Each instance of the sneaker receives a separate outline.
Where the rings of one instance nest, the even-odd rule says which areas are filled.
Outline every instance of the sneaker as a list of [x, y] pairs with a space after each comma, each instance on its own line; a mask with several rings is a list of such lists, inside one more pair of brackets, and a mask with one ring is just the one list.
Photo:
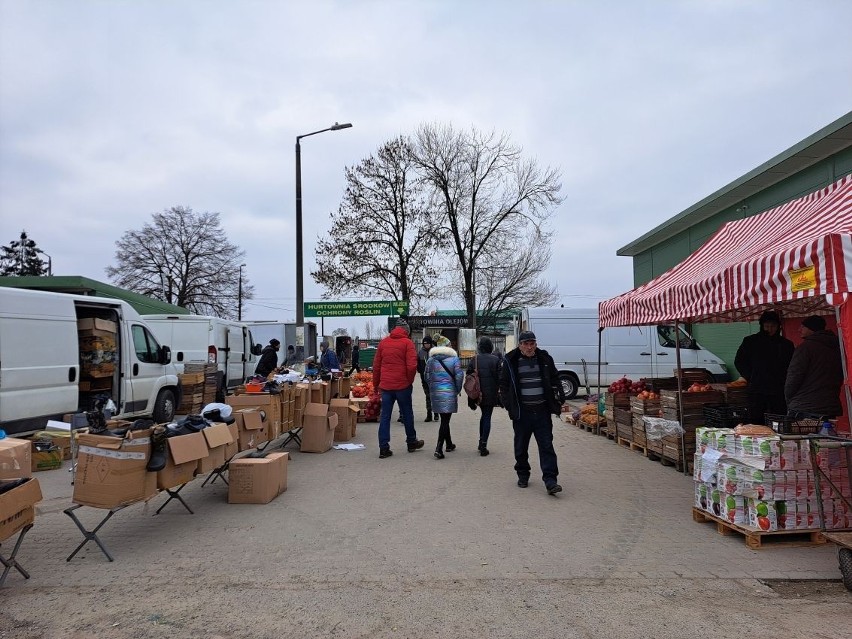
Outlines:
[[554, 484], [548, 487], [547, 488], [547, 493], [550, 495], [554, 495], [562, 491], [562, 486], [558, 484]]
[[449, 452], [456, 450], [456, 445], [451, 443], [446, 445], [446, 450]]
[[517, 485], [522, 488], [524, 488], [528, 487], [528, 478], [519, 478], [517, 482]]
[[434, 457], [438, 459], [444, 459], [445, 457], [445, 455], [440, 450], [436, 450], [434, 453]]
[[408, 452], [414, 452], [419, 449], [423, 448], [424, 444], [425, 444], [424, 440], [417, 440], [414, 442], [408, 443], [407, 446]]
[[479, 450], [480, 457], [481, 456], [488, 456], [489, 454], [489, 450], [485, 447], [481, 447]]
[[383, 459], [392, 456], [392, 452], [390, 448], [381, 448], [380, 451], [379, 457]]

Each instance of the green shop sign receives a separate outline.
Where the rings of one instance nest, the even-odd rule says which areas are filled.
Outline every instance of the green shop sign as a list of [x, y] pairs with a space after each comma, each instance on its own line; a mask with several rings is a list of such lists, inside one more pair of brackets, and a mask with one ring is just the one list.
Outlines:
[[331, 317], [364, 316], [399, 315], [407, 314], [409, 309], [409, 301], [353, 301], [349, 302], [304, 302], [304, 317]]

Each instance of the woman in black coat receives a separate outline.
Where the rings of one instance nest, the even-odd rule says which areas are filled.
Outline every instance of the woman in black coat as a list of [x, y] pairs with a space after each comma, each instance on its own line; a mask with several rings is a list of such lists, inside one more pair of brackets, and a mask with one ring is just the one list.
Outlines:
[[468, 403], [471, 409], [475, 410], [478, 405], [481, 410], [478, 450], [481, 456], [487, 456], [489, 452], [487, 444], [491, 428], [491, 419], [494, 407], [499, 405], [498, 394], [498, 372], [500, 360], [493, 352], [493, 345], [489, 337], [480, 337], [478, 344], [478, 353], [470, 362], [467, 369], [467, 376], [478, 368], [481, 395], [478, 403], [468, 398]]

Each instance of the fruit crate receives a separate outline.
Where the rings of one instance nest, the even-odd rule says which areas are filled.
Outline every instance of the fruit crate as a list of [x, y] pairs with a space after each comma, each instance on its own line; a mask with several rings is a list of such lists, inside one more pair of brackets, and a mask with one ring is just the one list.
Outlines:
[[614, 408], [613, 411], [614, 415], [614, 419], [616, 423], [628, 425], [632, 425], [632, 415], [631, 411], [621, 408]]
[[611, 393], [607, 392], [605, 396], [605, 408], [609, 408], [611, 409], [617, 407], [621, 408], [630, 406], [630, 395], [627, 393]]
[[771, 414], [767, 413], [765, 416], [765, 424], [770, 427], [779, 434], [799, 435], [816, 434], [821, 428], [824, 421], [818, 418], [805, 417], [796, 418], [785, 415]]
[[661, 404], [659, 399], [644, 399], [634, 396], [630, 398], [630, 409], [633, 414], [640, 415], [645, 415], [658, 416], [661, 408]]
[[746, 407], [726, 404], [705, 404], [703, 407], [703, 414], [706, 427], [725, 428], [732, 428], [743, 422], [748, 420], [748, 411]]

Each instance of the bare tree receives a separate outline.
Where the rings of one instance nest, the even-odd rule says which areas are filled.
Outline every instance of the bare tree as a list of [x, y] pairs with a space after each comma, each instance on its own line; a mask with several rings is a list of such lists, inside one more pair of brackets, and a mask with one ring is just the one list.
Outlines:
[[414, 308], [426, 303], [432, 281], [437, 273], [432, 263], [433, 254], [439, 243], [439, 237], [433, 231], [434, 221], [418, 180], [409, 141], [402, 136], [381, 146], [375, 155], [363, 160], [355, 167], [346, 169], [347, 190], [338, 211], [331, 216], [329, 235], [319, 237], [316, 246], [317, 269], [311, 273], [314, 280], [325, 288], [325, 298], [340, 294], [383, 295], [395, 300], [409, 300]]
[[39, 276], [50, 274], [44, 262], [38, 255], [44, 252], [36, 246], [36, 242], [28, 237], [26, 231], [22, 231], [18, 240], [11, 241], [8, 246], [0, 246], [0, 276]]
[[[473, 129], [467, 132], [456, 132], [451, 126], [423, 125], [418, 129], [413, 150], [421, 176], [432, 187], [432, 201], [442, 215], [441, 229], [446, 233], [457, 270], [449, 279], [464, 302], [470, 327], [476, 327], [477, 288], [476, 273], [489, 271], [486, 278], [489, 301], [497, 309], [501, 286], [488, 269], [499, 268], [498, 272], [516, 283], [514, 288], [517, 292], [525, 283], [519, 276], [525, 271], [529, 278], [530, 254], [538, 251], [546, 254], [547, 259], [534, 262], [544, 268], [549, 261], [550, 249], [547, 239], [546, 222], [551, 210], [561, 202], [559, 173], [553, 168], [540, 169], [534, 160], [524, 160], [521, 149], [511, 144], [508, 135], [485, 134]], [[502, 295], [508, 303], [512, 296]], [[506, 271], [513, 264], [513, 272]], [[526, 279], [527, 286], [534, 283]]]
[[[176, 206], [152, 215], [152, 221], [138, 230], [128, 230], [116, 244], [116, 267], [107, 267], [106, 272], [115, 285], [186, 308], [194, 313], [236, 319], [239, 293], [239, 267], [246, 252], [229, 242], [220, 226], [220, 214], [208, 212], [197, 214], [188, 207]], [[242, 281], [242, 298], [244, 302], [253, 298], [253, 288], [244, 274]]]

